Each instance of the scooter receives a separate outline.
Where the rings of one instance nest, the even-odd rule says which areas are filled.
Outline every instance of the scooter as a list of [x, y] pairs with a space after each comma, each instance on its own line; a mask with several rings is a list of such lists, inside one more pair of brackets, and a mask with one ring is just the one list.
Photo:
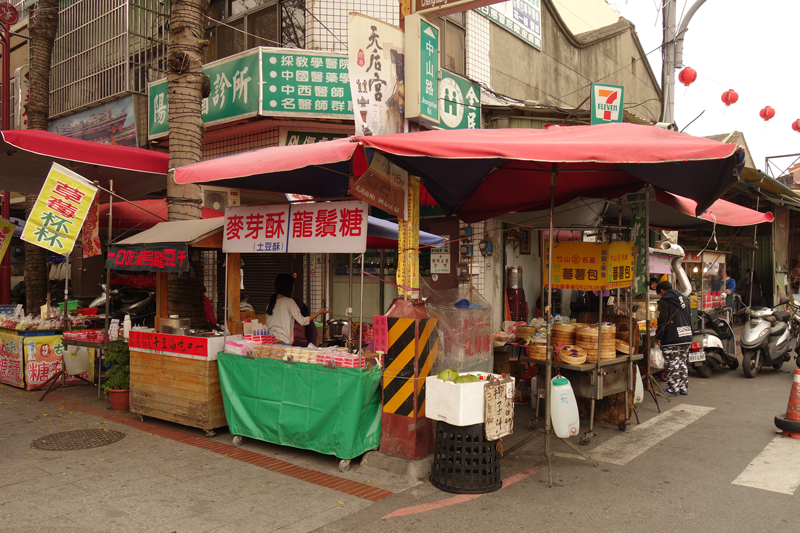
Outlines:
[[732, 370], [738, 369], [739, 363], [736, 354], [736, 339], [731, 325], [732, 311], [730, 307], [723, 307], [716, 310], [706, 311], [698, 310], [697, 314], [699, 321], [700, 329], [693, 332], [693, 340], [688, 357], [689, 365], [703, 378], [709, 378], [715, 370], [726, 366]]
[[[761, 368], [765, 365], [779, 370], [785, 362], [791, 359], [791, 342], [795, 328], [794, 323], [790, 324], [792, 314], [788, 311], [775, 311], [771, 308], [766, 307], [744, 308], [743, 313], [749, 317], [745, 325], [741, 339], [741, 344], [743, 356], [742, 366], [745, 375], [749, 378], [755, 377]], [[792, 301], [784, 297], [777, 305], [785, 305]]]
[[[121, 289], [111, 289], [111, 300], [109, 304], [110, 314], [112, 318], [122, 319], [126, 315], [130, 315], [132, 323], [146, 323], [152, 320], [155, 314], [155, 293], [148, 290], [139, 290], [135, 289], [121, 288]], [[104, 291], [90, 303], [88, 307], [92, 307], [100, 309], [105, 309], [107, 291], [105, 284], [100, 284]]]

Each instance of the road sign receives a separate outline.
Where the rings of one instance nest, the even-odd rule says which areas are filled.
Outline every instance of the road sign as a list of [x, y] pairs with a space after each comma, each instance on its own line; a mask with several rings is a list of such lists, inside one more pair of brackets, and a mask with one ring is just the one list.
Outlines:
[[419, 15], [414, 14], [405, 18], [405, 82], [406, 87], [405, 102], [405, 118], [432, 125], [439, 125], [439, 28], [435, 26]]
[[16, 8], [12, 4], [3, 2], [4, 3], [0, 3], [0, 23], [11, 25], [16, 23], [19, 19], [19, 14]]

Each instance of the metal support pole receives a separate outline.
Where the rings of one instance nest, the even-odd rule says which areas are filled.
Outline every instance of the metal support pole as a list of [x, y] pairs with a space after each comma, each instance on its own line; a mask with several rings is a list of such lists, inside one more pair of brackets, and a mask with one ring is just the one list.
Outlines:
[[[757, 225], [754, 225], [754, 236], [753, 241], [754, 247], [752, 251], [751, 258], [750, 286], [748, 303], [748, 307], [752, 307], [753, 287], [755, 259], [755, 246], [757, 243]], [[759, 206], [760, 197], [761, 196], [757, 197], [756, 210], [758, 210]]]
[[361, 256], [360, 288], [360, 304], [359, 327], [359, 343], [358, 347], [359, 361], [359, 366], [361, 368], [363, 352], [363, 322], [364, 314], [363, 310], [364, 300], [364, 253], [362, 253]]
[[347, 347], [348, 351], [352, 349], [352, 322], [353, 312], [352, 308], [353, 304], [353, 253], [348, 254], [349, 260], [348, 274], [349, 288], [348, 307], [346, 311], [348, 325], [347, 338]]
[[547, 325], [547, 336], [545, 378], [546, 395], [545, 412], [545, 451], [548, 468], [548, 485], [552, 487], [551, 421], [550, 412], [551, 399], [552, 357], [551, 339], [552, 331], [551, 315], [552, 299], [553, 271], [553, 256], [555, 192], [557, 181], [557, 169], [554, 163], [551, 170], [550, 207], [549, 236], [547, 261], [546, 261], [548, 272], [547, 303], [545, 308]]
[[[11, 130], [10, 115], [10, 25], [7, 23], [3, 23], [2, 62], [2, 92], [0, 106], [2, 108], [0, 118], [1, 126], [3, 130]], [[10, 254], [7, 252], [0, 263], [0, 304], [10, 304], [11, 290], [11, 285]], [[10, 220], [10, 191], [2, 191], [2, 218]]]

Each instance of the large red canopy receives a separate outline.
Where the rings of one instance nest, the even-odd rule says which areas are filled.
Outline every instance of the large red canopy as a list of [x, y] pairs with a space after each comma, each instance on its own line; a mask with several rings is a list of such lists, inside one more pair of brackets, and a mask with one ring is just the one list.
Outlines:
[[102, 144], [71, 138], [40, 130], [0, 130], [0, 190], [7, 190], [27, 194], [35, 194], [40, 191], [52, 163], [56, 162], [105, 187], [113, 179], [115, 192], [124, 198], [133, 199], [165, 188], [168, 168], [168, 154], [137, 148]]
[[[773, 222], [774, 218], [772, 212], [760, 212], [725, 200], [719, 199], [698, 217], [710, 222], [727, 226], [748, 226], [768, 222]], [[690, 199], [675, 195], [657, 188], [656, 197], [658, 202], [682, 213], [693, 216], [696, 211], [697, 203]], [[667, 223], [662, 226], [670, 229], [671, 225]], [[659, 227], [659, 224], [653, 224], [651, 219], [651, 225]]]
[[553, 127], [542, 130], [514, 129], [482, 130], [443, 130], [352, 138], [309, 145], [274, 147], [176, 168], [175, 178], [177, 183], [214, 183], [218, 185], [334, 197], [347, 195], [351, 176], [361, 176], [373, 150], [383, 153], [395, 162], [421, 178], [425, 189], [447, 213], [457, 213], [463, 221], [478, 221], [511, 212], [548, 208], [551, 173], [557, 172], [556, 206], [577, 197], [613, 198], [650, 184], [697, 201], [696, 214], [702, 213], [737, 179], [735, 170], [737, 146], [647, 126], [621, 123], [593, 126]]
[[[116, 229], [132, 229], [141, 230], [148, 229], [168, 219], [168, 207], [166, 199], [153, 199], [128, 202], [114, 201], [112, 211], [113, 217], [112, 226]], [[109, 203], [99, 205], [100, 227], [108, 227]], [[202, 207], [202, 218], [207, 219], [224, 217], [224, 212], [210, 208]]]

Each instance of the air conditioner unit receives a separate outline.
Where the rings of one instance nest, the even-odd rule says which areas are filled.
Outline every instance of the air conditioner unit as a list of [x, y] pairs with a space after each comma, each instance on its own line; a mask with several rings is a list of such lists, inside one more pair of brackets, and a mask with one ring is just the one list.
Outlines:
[[240, 206], [240, 191], [236, 189], [208, 186], [202, 186], [203, 194], [203, 206], [209, 208], [220, 210], [225, 210], [227, 207]]

